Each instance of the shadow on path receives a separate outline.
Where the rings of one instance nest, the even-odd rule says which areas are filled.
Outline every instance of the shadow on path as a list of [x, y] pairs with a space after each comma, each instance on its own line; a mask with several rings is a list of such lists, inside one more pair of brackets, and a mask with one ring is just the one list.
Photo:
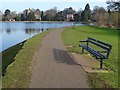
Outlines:
[[69, 65], [77, 65], [74, 61], [72, 57], [69, 55], [67, 51], [59, 49], [55, 49], [54, 47], [53, 52], [54, 56], [56, 61], [59, 63], [65, 63]]

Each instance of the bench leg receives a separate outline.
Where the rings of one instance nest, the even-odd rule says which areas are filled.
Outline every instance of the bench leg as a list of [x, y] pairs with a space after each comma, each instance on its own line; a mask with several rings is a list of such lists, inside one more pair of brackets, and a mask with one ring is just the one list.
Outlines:
[[84, 53], [84, 48], [82, 48], [82, 53]]
[[101, 58], [100, 63], [100, 69], [102, 69], [103, 64], [103, 60]]

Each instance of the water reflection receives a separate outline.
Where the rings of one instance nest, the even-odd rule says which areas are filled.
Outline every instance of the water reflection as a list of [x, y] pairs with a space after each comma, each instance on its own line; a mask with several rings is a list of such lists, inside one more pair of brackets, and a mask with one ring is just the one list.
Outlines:
[[26, 34], [33, 34], [38, 33], [42, 31], [43, 33], [43, 28], [41, 29], [37, 28], [39, 29], [30, 28], [26, 28], [25, 31]]
[[[42, 28], [26, 28], [20, 31], [24, 31], [26, 35], [27, 34], [33, 34], [42, 32], [46, 30], [46, 29]], [[5, 32], [4, 33], [10, 34], [14, 33], [16, 30], [15, 29], [7, 28], [3, 30], [0, 30], [0, 33], [3, 33], [4, 30]], [[48, 30], [49, 29], [47, 29], [47, 30]]]
[[9, 28], [5, 30], [7, 31], [6, 32], [9, 34], [11, 33], [11, 29]]

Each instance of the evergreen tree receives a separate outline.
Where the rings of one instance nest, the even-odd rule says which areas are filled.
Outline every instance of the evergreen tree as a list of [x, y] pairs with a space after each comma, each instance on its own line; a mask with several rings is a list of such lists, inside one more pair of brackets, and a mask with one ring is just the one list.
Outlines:
[[41, 19], [43, 22], [44, 18], [44, 12], [42, 10], [41, 15]]
[[85, 22], [86, 20], [87, 22], [86, 15], [85, 11], [82, 11], [81, 16], [81, 21]]
[[21, 14], [21, 21], [25, 21], [26, 19], [24, 15], [25, 14]]
[[81, 21], [86, 22], [91, 19], [90, 7], [89, 4], [86, 4], [85, 8], [81, 15]]
[[7, 21], [10, 19], [10, 12], [12, 12], [8, 9], [6, 9], [5, 12], [4, 16], [4, 20]]

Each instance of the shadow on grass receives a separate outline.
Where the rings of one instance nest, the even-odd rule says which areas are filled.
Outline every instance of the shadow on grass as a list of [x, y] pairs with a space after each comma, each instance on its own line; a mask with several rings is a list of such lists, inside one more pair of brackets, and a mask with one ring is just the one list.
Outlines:
[[13, 62], [15, 57], [19, 52], [22, 48], [24, 44], [26, 41], [26, 40], [22, 42], [7, 49], [2, 52], [2, 76], [4, 76], [7, 68], [8, 66], [9, 65]]

